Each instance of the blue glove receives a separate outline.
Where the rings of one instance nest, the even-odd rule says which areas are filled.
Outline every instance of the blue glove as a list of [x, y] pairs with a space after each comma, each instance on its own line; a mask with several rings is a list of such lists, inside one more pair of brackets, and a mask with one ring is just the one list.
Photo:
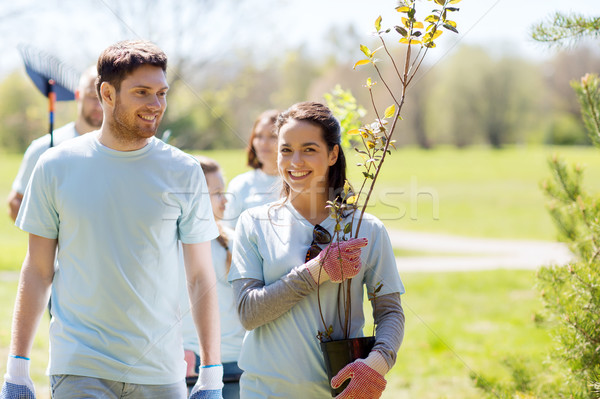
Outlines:
[[223, 377], [223, 365], [218, 365], [200, 366], [198, 378], [196, 383], [192, 389], [189, 399], [223, 399], [222, 393], [222, 389], [224, 385], [222, 381]]
[[4, 383], [0, 392], [0, 399], [35, 399], [35, 392], [33, 383], [29, 375], [29, 359], [23, 358], [21, 357], [9, 356], [7, 363], [7, 371], [4, 377]]

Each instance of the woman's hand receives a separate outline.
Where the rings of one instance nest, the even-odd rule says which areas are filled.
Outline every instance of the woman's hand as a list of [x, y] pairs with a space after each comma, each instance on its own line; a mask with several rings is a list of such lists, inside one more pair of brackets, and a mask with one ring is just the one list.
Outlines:
[[[330, 280], [335, 283], [340, 283], [346, 279], [352, 278], [358, 274], [361, 268], [361, 248], [365, 247], [368, 243], [368, 239], [364, 238], [352, 239], [347, 241], [333, 242], [320, 252], [318, 256], [313, 260], [307, 263], [307, 267], [314, 280], [320, 284], [325, 281]], [[322, 264], [323, 270], [320, 270]]]
[[349, 385], [335, 398], [341, 399], [350, 398], [363, 398], [376, 399], [380, 397], [386, 386], [387, 382], [383, 376], [388, 368], [387, 364], [381, 355], [376, 351], [372, 351], [370, 355], [365, 359], [358, 359], [344, 367], [331, 381], [331, 386], [335, 389], [342, 385], [350, 377]]

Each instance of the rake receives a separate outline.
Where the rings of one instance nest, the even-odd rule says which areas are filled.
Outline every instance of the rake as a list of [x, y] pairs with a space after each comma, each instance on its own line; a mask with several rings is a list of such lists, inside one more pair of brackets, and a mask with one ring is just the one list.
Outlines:
[[79, 77], [78, 73], [55, 57], [43, 51], [37, 49], [31, 46], [24, 45], [20, 45], [19, 50], [23, 59], [27, 73], [39, 91], [49, 99], [49, 123], [50, 147], [53, 147], [54, 113], [55, 101], [70, 101], [75, 99], [75, 93]]

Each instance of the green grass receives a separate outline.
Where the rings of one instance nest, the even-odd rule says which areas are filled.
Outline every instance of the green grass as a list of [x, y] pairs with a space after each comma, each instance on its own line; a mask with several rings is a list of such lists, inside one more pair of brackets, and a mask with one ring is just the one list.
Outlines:
[[457, 273], [406, 274], [402, 276], [408, 292], [402, 297], [406, 318], [406, 329], [404, 341], [395, 366], [388, 376], [388, 388], [383, 397], [392, 399], [413, 398], [427, 399], [440, 398], [473, 399], [483, 397], [482, 392], [475, 389], [469, 375], [473, 373], [484, 377], [491, 376], [505, 382], [509, 382], [509, 374], [502, 364], [503, 360], [516, 355], [527, 360], [538, 371], [542, 371], [542, 363], [553, 344], [547, 330], [533, 322], [533, 317], [540, 308], [538, 295], [532, 288], [535, 282], [534, 272], [498, 270], [481, 272]]
[[[414, 148], [399, 149], [387, 157], [375, 191], [370, 201], [369, 211], [384, 221], [387, 227], [409, 230], [447, 233], [478, 237], [556, 240], [556, 232], [545, 206], [546, 200], [540, 188], [540, 183], [551, 175], [547, 163], [550, 156], [558, 154], [570, 162], [586, 166], [584, 181], [592, 191], [600, 191], [600, 153], [596, 148], [578, 147], [515, 147], [502, 150], [492, 150], [481, 146], [462, 150], [451, 148], [439, 148], [427, 151]], [[243, 157], [237, 150], [202, 153], [216, 159], [223, 165], [227, 180], [246, 170]], [[357, 189], [361, 181], [361, 169], [355, 166], [359, 159], [348, 151], [349, 176]]]
[[[440, 148], [428, 151], [413, 148], [401, 149], [392, 153], [386, 161], [368, 210], [382, 219], [388, 228], [446, 233], [479, 237], [525, 239], [556, 240], [556, 231], [545, 208], [546, 201], [540, 188], [540, 182], [551, 175], [546, 162], [552, 154], [558, 153], [569, 161], [587, 166], [584, 181], [591, 191], [600, 191], [600, 152], [594, 148], [581, 148], [516, 147], [498, 151], [479, 147], [461, 150], [450, 148]], [[0, 217], [0, 270], [18, 270], [26, 249], [26, 235], [13, 226], [8, 217]], [[201, 152], [220, 161], [228, 180], [247, 170], [243, 149]], [[0, 159], [0, 197], [6, 199], [22, 156], [2, 153]], [[352, 155], [348, 155], [350, 177], [356, 187], [360, 182], [360, 169], [354, 165], [357, 159]]]
[[[475, 388], [469, 376], [473, 372], [486, 377], [491, 375], [500, 380], [508, 380], [509, 376], [502, 364], [503, 360], [516, 354], [528, 360], [529, 364], [541, 371], [543, 361], [552, 346], [552, 342], [545, 328], [533, 322], [533, 317], [540, 307], [538, 296], [532, 288], [535, 282], [534, 272], [529, 271], [500, 270], [494, 271], [463, 273], [407, 273], [402, 276], [408, 292], [402, 297], [406, 318], [406, 333], [396, 364], [387, 376], [388, 386], [382, 398], [395, 399], [439, 399], [473, 399], [483, 397], [482, 393]], [[32, 356], [32, 376], [41, 399], [48, 390], [47, 378], [44, 374], [48, 355], [47, 350], [48, 319], [45, 314], [36, 337], [35, 346]], [[4, 305], [0, 309], [0, 358], [5, 359], [8, 351], [10, 319], [16, 286], [16, 276], [10, 281], [0, 281], [0, 299]], [[5, 372], [5, 364], [0, 362], [0, 376]], [[370, 315], [370, 303], [365, 303], [365, 309]]]
[[[404, 274], [402, 278], [407, 288], [403, 301], [407, 319], [406, 336], [396, 364], [389, 376], [389, 384], [383, 398], [457, 398], [466, 399], [483, 397], [469, 378], [470, 373], [508, 380], [508, 373], [501, 361], [518, 354], [539, 370], [543, 370], [543, 360], [553, 346], [546, 329], [535, 324], [532, 319], [540, 305], [534, 289], [535, 279], [533, 272], [512, 270], [463, 273]], [[459, 150], [444, 148], [427, 151], [415, 149], [400, 149], [387, 159], [370, 211], [379, 216], [389, 228], [447, 233], [471, 236], [551, 240], [555, 239], [555, 230], [545, 209], [545, 199], [539, 187], [540, 181], [548, 177], [547, 158], [556, 151], [569, 161], [587, 165], [584, 181], [591, 191], [598, 191], [600, 184], [600, 157], [597, 149], [590, 148], [522, 148], [495, 151], [483, 148]], [[6, 214], [0, 220], [0, 270], [18, 270], [25, 254], [27, 235], [14, 227]], [[16, 285], [16, 273], [0, 274], [0, 315], [0, 360], [8, 353], [10, 323]], [[32, 374], [41, 398], [47, 391], [47, 380], [44, 374], [47, 358], [47, 317], [43, 316], [36, 340], [33, 357]], [[242, 150], [202, 152], [222, 163], [227, 180], [246, 170]], [[6, 198], [22, 156], [0, 153], [0, 197]], [[356, 184], [360, 171], [351, 166], [351, 175]], [[4, 363], [0, 362], [0, 376], [4, 373]]]

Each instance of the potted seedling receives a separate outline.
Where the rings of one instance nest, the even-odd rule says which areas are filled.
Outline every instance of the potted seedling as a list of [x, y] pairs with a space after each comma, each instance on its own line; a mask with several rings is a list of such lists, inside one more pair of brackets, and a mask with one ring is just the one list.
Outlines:
[[[401, 118], [401, 114], [407, 91], [429, 50], [436, 47], [435, 41], [445, 31], [457, 32], [456, 23], [449, 17], [459, 9], [453, 6], [461, 0], [427, 0], [433, 4], [434, 9], [421, 20], [417, 19], [417, 0], [403, 0], [395, 9], [399, 15], [400, 23], [390, 28], [382, 29], [382, 16], [378, 17], [375, 22], [375, 34], [382, 45], [373, 51], [363, 44], [360, 48], [365, 57], [354, 64], [354, 69], [365, 66], [371, 66], [376, 72], [376, 80], [369, 77], [365, 84], [370, 96], [372, 109], [375, 115], [374, 122], [350, 130], [345, 133], [352, 137], [355, 144], [354, 149], [362, 160], [357, 164], [362, 170], [363, 180], [356, 192], [347, 181], [342, 192], [335, 201], [328, 202], [331, 216], [337, 221], [332, 239], [339, 241], [358, 236], [363, 218], [375, 185], [385, 159], [394, 147], [393, 135]], [[338, 314], [343, 330], [343, 340], [332, 340], [333, 326], [324, 319], [318, 290], [317, 292], [323, 330], [318, 332], [317, 337], [320, 341], [326, 364], [329, 379], [336, 375], [340, 369], [358, 358], [364, 358], [369, 354], [375, 342], [374, 331], [372, 337], [354, 338], [349, 337], [351, 314], [351, 279], [346, 279], [339, 286]], [[373, 92], [377, 80], [383, 85], [393, 102], [383, 109], [375, 102]], [[405, 48], [403, 55], [397, 58], [392, 55], [388, 43], [391, 39], [396, 40]], [[383, 76], [382, 69], [377, 65], [384, 60], [392, 64], [390, 76]], [[377, 294], [383, 285], [379, 284], [374, 291], [368, 294], [375, 307]], [[354, 215], [348, 223], [344, 223], [343, 215], [352, 210]], [[331, 392], [334, 397], [344, 389], [345, 385]], [[336, 256], [335, 251], [329, 251], [324, 256]], [[380, 54], [383, 59], [376, 58]]]

